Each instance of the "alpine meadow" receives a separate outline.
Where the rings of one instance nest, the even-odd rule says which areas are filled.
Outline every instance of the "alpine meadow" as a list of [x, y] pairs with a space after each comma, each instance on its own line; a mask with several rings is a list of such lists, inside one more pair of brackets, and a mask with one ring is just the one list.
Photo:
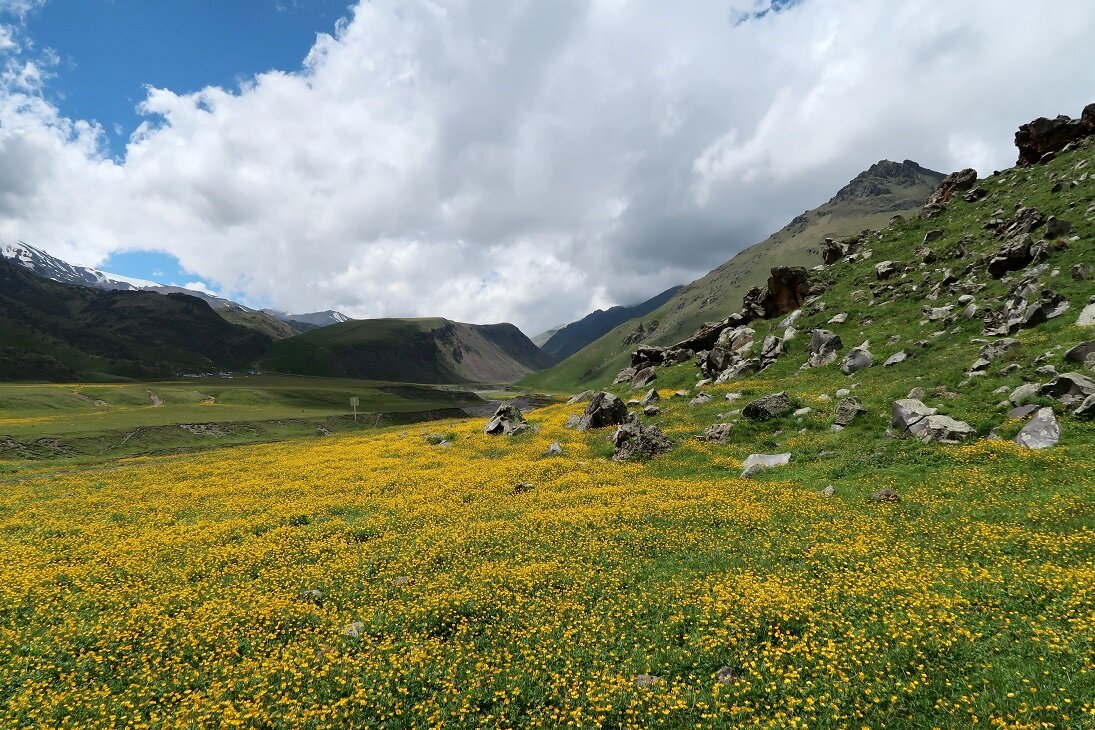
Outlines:
[[[753, 0], [670, 11], [647, 3], [273, 3], [222, 9], [96, 1], [62, 12], [58, 0], [0, 3], [0, 161], [0, 216], [0, 728], [108, 729], [582, 728], [1095, 729], [1095, 102], [1095, 54], [1086, 44], [1095, 10], [1077, 1], [1034, 10], [1013, 1], [950, 8], [904, 0], [885, 12], [842, 0]], [[1057, 58], [1008, 41], [1052, 24], [1071, 40]], [[1050, 72], [1038, 91], [1019, 68]]]

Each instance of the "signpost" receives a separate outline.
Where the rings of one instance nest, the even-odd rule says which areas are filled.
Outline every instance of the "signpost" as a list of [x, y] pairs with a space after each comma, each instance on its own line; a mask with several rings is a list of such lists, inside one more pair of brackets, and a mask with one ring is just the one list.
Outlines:
[[354, 412], [354, 419], [357, 423], [357, 408], [359, 404], [359, 397], [354, 396], [350, 398], [350, 403], [353, 408]]

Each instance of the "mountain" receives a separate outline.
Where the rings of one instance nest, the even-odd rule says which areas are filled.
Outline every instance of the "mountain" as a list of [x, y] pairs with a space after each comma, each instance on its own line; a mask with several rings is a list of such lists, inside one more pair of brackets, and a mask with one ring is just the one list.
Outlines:
[[164, 377], [186, 372], [242, 367], [255, 359], [273, 340], [247, 327], [229, 323], [200, 299], [183, 294], [161, 294], [145, 291], [115, 290], [59, 283], [43, 277], [0, 257], [0, 379], [68, 380], [97, 380]]
[[293, 315], [267, 310], [252, 309], [232, 300], [205, 292], [128, 277], [88, 267], [72, 265], [34, 246], [20, 242], [0, 246], [0, 256], [41, 277], [64, 284], [86, 286], [107, 290], [132, 291], [148, 291], [160, 294], [183, 294], [203, 300], [229, 322], [246, 326], [274, 339], [286, 338], [314, 328], [345, 321], [349, 318], [339, 312], [329, 311]]
[[858, 175], [824, 204], [803, 213], [765, 240], [744, 250], [711, 272], [681, 289], [665, 303], [645, 316], [625, 322], [570, 357], [550, 368], [525, 378], [521, 383], [534, 387], [565, 390], [610, 382], [614, 375], [629, 364], [629, 352], [638, 344], [668, 345], [683, 339], [707, 321], [718, 320], [739, 309], [743, 295], [750, 287], [765, 284], [772, 266], [815, 266], [819, 261], [820, 249], [826, 237], [836, 238], [884, 227], [893, 215], [914, 215], [945, 176], [909, 160], [900, 163], [882, 160]]
[[545, 343], [558, 332], [567, 325], [565, 324], [559, 324], [552, 328], [530, 338], [534, 344], [542, 348]]
[[303, 332], [318, 328], [349, 321], [352, 319], [346, 315], [334, 310], [299, 314], [288, 313], [270, 309], [266, 309], [262, 311], [296, 328], [299, 332]]
[[598, 310], [577, 321], [561, 327], [548, 339], [542, 344], [538, 343], [543, 350], [559, 361], [563, 360], [601, 337], [619, 325], [637, 317], [641, 317], [661, 306], [682, 288], [678, 285], [669, 289], [642, 303], [630, 306], [616, 306], [606, 310]]
[[158, 286], [155, 282], [148, 281], [105, 272], [89, 267], [75, 266], [55, 257], [40, 249], [22, 242], [0, 245], [0, 257], [12, 261], [40, 277], [67, 284], [87, 286], [109, 290], [133, 291]]
[[458, 383], [508, 384], [551, 364], [553, 360], [512, 324], [474, 325], [455, 322], [440, 318], [351, 320], [314, 330], [274, 343], [259, 361], [260, 369], [271, 372], [321, 376], [346, 377], [429, 384]]

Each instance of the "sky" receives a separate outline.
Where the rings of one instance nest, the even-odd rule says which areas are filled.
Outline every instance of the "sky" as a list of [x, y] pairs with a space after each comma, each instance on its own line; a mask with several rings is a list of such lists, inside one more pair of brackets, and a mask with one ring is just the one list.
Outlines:
[[371, 0], [268, 0], [166, 3], [131, 0], [0, 0], [0, 242], [25, 241], [70, 261], [132, 276], [206, 288], [251, 304], [297, 312], [336, 309], [355, 317], [436, 316], [477, 323], [511, 321], [531, 335], [613, 304], [632, 304], [698, 277], [828, 198], [854, 175], [880, 159], [911, 159], [943, 172], [973, 166], [983, 174], [1013, 165], [1016, 126], [1037, 116], [1076, 115], [1095, 98], [1095, 3], [1085, 0], [1023, 1], [697, 0], [686, 4], [645, 0]]

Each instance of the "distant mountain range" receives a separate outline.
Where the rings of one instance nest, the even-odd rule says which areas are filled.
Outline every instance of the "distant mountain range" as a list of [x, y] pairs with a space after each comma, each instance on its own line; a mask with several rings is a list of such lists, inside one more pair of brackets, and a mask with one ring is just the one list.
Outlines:
[[0, 256], [28, 270], [40, 277], [61, 283], [114, 291], [146, 291], [162, 294], [184, 294], [204, 300], [226, 320], [255, 329], [275, 339], [287, 337], [312, 329], [349, 320], [347, 316], [335, 311], [292, 314], [270, 310], [256, 310], [228, 299], [196, 290], [173, 286], [102, 271], [94, 268], [70, 264], [38, 248], [22, 242], [0, 245]]
[[429, 384], [509, 384], [555, 361], [511, 324], [473, 325], [438, 319], [353, 320], [336, 311], [297, 314], [252, 309], [216, 296], [71, 265], [29, 245], [19, 244], [0, 247], [0, 380], [103, 381], [126, 379], [157, 379], [189, 373], [251, 369], [290, 374], [348, 377]]
[[315, 330], [274, 343], [258, 361], [258, 367], [265, 372], [386, 380], [427, 384], [456, 383], [506, 384], [552, 364], [554, 360], [539, 348], [512, 324], [473, 325], [437, 318], [353, 320]]
[[579, 320], [552, 330], [550, 335], [541, 343], [532, 340], [557, 361], [563, 360], [595, 341], [619, 325], [636, 317], [641, 317], [658, 308], [682, 288], [679, 284], [639, 304], [628, 306], [617, 306], [604, 310], [597, 310]]

